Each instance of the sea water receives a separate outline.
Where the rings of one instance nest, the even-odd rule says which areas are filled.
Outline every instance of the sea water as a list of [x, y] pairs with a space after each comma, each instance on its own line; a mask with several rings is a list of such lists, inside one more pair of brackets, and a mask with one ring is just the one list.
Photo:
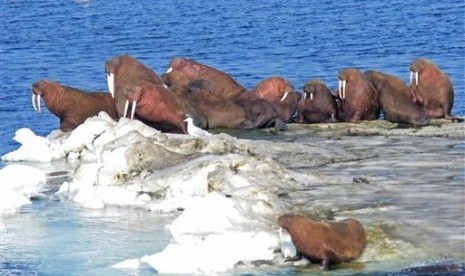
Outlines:
[[[118, 164], [101, 162], [116, 157], [88, 144], [84, 150], [70, 147], [55, 155], [68, 154], [49, 162], [38, 162], [33, 159], [42, 155], [29, 150], [18, 155], [29, 168], [17, 167], [18, 171], [1, 179], [1, 185], [14, 185], [19, 204], [1, 216], [1, 269], [4, 274], [45, 275], [154, 274], [162, 259], [167, 269], [203, 266], [198, 271], [207, 273], [227, 267], [231, 261], [242, 259], [226, 274], [280, 274], [319, 273], [318, 266], [290, 266], [274, 255], [271, 260], [264, 260], [279, 242], [274, 217], [285, 211], [304, 213], [320, 218], [339, 219], [350, 216], [358, 218], [368, 230], [369, 242], [364, 254], [353, 266], [341, 267], [333, 274], [389, 272], [430, 264], [456, 264], [464, 261], [464, 125], [443, 123], [423, 129], [401, 129], [381, 121], [363, 126], [346, 125], [290, 126], [290, 131], [277, 134], [267, 131], [229, 131], [227, 135], [205, 140], [160, 136], [128, 123], [140, 136], [122, 132], [120, 137], [136, 143], [155, 141], [169, 150], [183, 144], [183, 154], [202, 154], [206, 156], [176, 162], [159, 172], [138, 171], [119, 182], [124, 188], [102, 185], [111, 183]], [[464, 44], [463, 39], [465, 4], [461, 1], [427, 2], [317, 1], [267, 1], [262, 3], [215, 1], [176, 2], [166, 1], [39, 1], [14, 1], [1, 3], [0, 155], [13, 152], [22, 145], [13, 139], [18, 128], [28, 128], [42, 138], [58, 128], [58, 119], [47, 111], [37, 115], [31, 107], [31, 84], [38, 79], [51, 79], [86, 90], [107, 91], [103, 65], [106, 60], [122, 53], [131, 54], [160, 74], [166, 70], [170, 59], [175, 56], [193, 58], [230, 74], [249, 89], [267, 76], [279, 75], [290, 79], [299, 91], [309, 78], [321, 78], [332, 88], [336, 87], [338, 70], [349, 67], [382, 70], [408, 81], [408, 64], [417, 57], [431, 58], [451, 77], [455, 88], [454, 114], [465, 116]], [[211, 214], [214, 219], [203, 222], [198, 214], [219, 206], [225, 211]], [[248, 240], [255, 256], [239, 250], [225, 250]], [[31, 173], [31, 167], [43, 173], [26, 183], [18, 180], [18, 175]], [[101, 186], [83, 185], [86, 175], [91, 183], [97, 174]], [[46, 141], [64, 142], [69, 140], [56, 134]], [[1, 167], [19, 164], [14, 161], [1, 161]], [[201, 258], [191, 263], [193, 249]], [[185, 189], [185, 183], [196, 183], [192, 189]], [[193, 219], [200, 223], [191, 229]], [[82, 131], [77, 137], [86, 140]], [[123, 126], [110, 125], [107, 130]], [[256, 257], [260, 262], [246, 261]]]

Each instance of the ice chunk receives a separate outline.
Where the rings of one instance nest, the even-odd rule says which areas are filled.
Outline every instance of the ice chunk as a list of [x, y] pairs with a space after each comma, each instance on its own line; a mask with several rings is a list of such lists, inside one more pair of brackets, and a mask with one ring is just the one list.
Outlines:
[[50, 142], [47, 138], [42, 137], [35, 134], [28, 128], [22, 128], [17, 130], [15, 134], [14, 140], [21, 144], [20, 148], [12, 152], [6, 154], [2, 156], [2, 160], [9, 161], [28, 161], [49, 162], [52, 160], [62, 158], [65, 154], [59, 149], [53, 148]]
[[0, 214], [10, 214], [15, 212], [20, 207], [30, 203], [30, 198], [35, 195], [39, 194], [42, 186], [46, 181], [46, 174], [41, 170], [29, 166], [14, 164], [6, 167], [0, 170], [0, 177], [1, 181], [0, 188]]

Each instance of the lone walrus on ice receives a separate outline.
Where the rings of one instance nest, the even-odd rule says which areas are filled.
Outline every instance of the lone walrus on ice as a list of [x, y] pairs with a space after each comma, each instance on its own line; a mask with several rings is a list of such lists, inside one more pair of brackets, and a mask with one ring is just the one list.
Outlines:
[[302, 215], [285, 214], [279, 217], [278, 222], [279, 226], [288, 231], [297, 250], [296, 256], [288, 259], [285, 261], [297, 261], [304, 257], [313, 262], [321, 262], [324, 270], [329, 270], [332, 264], [354, 260], [360, 256], [363, 251], [366, 244], [366, 234], [364, 229], [360, 222], [355, 219], [350, 218], [337, 222], [327, 222], [314, 220]]

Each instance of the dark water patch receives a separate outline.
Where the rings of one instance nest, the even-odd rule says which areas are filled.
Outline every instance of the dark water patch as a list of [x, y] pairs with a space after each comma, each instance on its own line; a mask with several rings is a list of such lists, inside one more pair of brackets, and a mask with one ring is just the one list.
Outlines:
[[38, 272], [40, 264], [36, 264], [18, 261], [9, 260], [2, 257], [0, 263], [0, 274], [4, 276], [44, 276], [48, 274], [44, 273]]

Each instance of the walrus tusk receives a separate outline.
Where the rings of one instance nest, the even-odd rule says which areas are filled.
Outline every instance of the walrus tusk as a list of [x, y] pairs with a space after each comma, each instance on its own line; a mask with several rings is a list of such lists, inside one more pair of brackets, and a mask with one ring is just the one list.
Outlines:
[[413, 76], [414, 72], [412, 71], [410, 71], [410, 83], [409, 84], [411, 85], [413, 80]]
[[289, 92], [286, 92], [280, 100], [280, 102], [283, 102], [286, 98], [288, 96]]
[[343, 80], [339, 79], [338, 84], [338, 94], [340, 99], [342, 99], [342, 92], [341, 94], [342, 88], [342, 81]]
[[32, 94], [32, 104], [35, 111], [41, 113], [41, 97], [40, 95]]
[[127, 117], [128, 109], [129, 102], [127, 99], [125, 102], [123, 117], [125, 118]]
[[114, 74], [112, 73], [108, 73], [107, 76], [107, 82], [109, 90], [110, 94], [111, 93], [113, 99], [114, 97]]
[[312, 92], [311, 94], [310, 92], [310, 100], [313, 101], [313, 97], [314, 97]]
[[303, 99], [305, 100], [307, 98], [307, 94], [309, 93], [304, 93], [304, 95]]
[[131, 118], [132, 121], [134, 118], [135, 113], [136, 109], [136, 104], [137, 104], [135, 100], [132, 102]]
[[168, 74], [173, 71], [173, 68], [171, 67], [169, 67], [166, 72], [166, 74]]
[[283, 229], [281, 226], [279, 229], [279, 236], [281, 246], [283, 243], [283, 237], [282, 232], [283, 234]]
[[415, 72], [415, 78], [416, 86], [418, 86], [419, 80], [419, 73], [417, 72]]
[[344, 99], [345, 101], [346, 95], [346, 86], [347, 82], [348, 81], [344, 80], [342, 82], [342, 99]]

